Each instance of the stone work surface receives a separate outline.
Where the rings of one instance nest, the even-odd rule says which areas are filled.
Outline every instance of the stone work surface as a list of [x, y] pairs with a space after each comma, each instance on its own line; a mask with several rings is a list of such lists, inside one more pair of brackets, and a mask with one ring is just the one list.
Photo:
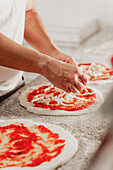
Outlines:
[[[18, 96], [28, 87], [29, 87], [49, 82], [44, 77], [40, 76], [37, 78], [29, 84], [25, 86], [19, 90], [14, 94], [1, 103], [0, 104], [0, 119], [4, 120], [5, 122], [5, 119], [16, 119], [21, 118], [33, 120], [38, 122], [42, 122], [49, 123], [61, 126], [62, 127], [66, 130], [72, 133], [73, 136], [77, 138], [79, 145], [78, 151], [76, 155], [69, 161], [64, 165], [60, 167], [56, 168], [59, 170], [82, 170], [87, 169], [87, 167], [90, 163], [93, 157], [101, 143], [110, 125], [111, 120], [111, 116], [105, 116], [108, 114], [103, 112], [102, 108], [100, 108], [94, 112], [93, 111], [89, 114], [85, 114], [80, 116], [51, 116], [39, 115], [32, 113], [28, 112], [27, 109], [19, 105]], [[111, 34], [111, 38], [113, 39], [113, 32], [106, 32], [104, 33], [100, 33], [95, 37], [91, 40], [87, 41], [86, 45], [84, 44], [78, 49], [74, 52], [75, 55], [79, 54], [80, 56], [84, 54], [85, 56], [84, 61], [89, 61], [92, 56], [91, 57], [91, 52], [89, 49], [90, 53], [90, 56], [83, 51], [87, 52], [88, 43], [91, 49], [91, 43], [93, 47], [93, 45], [97, 43], [96, 42], [104, 37], [104, 41], [108, 41], [109, 34]], [[110, 84], [95, 85], [94, 87], [98, 89], [102, 92], [105, 99], [107, 98], [109, 93], [112, 89], [112, 83], [108, 83]], [[103, 55], [99, 55], [99, 61], [98, 59], [98, 55], [96, 52], [96, 58], [94, 58], [94, 61], [99, 62], [105, 63], [109, 58], [109, 55], [104, 58]], [[80, 62], [83, 61], [81, 57]], [[98, 42], [97, 45], [98, 47]]]

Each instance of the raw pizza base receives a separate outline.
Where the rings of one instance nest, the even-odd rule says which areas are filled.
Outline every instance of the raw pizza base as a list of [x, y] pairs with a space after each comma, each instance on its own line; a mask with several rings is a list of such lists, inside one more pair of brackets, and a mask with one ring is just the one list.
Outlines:
[[[100, 85], [98, 84], [102, 85], [100, 84], [112, 83], [113, 81], [113, 76], [109, 76], [109, 79], [104, 80], [100, 80], [96, 81], [98, 80], [94, 81], [90, 81], [90, 80], [86, 83], [89, 85]], [[80, 64], [82, 63], [78, 63], [78, 65]], [[83, 62], [83, 64], [84, 64], [84, 63]], [[93, 64], [93, 63], [92, 62], [92, 64]], [[84, 73], [85, 73], [85, 72], [84, 71]], [[86, 75], [87, 75], [87, 74], [86, 73]]]
[[27, 99], [26, 95], [30, 92], [31, 92], [38, 87], [45, 85], [48, 85], [46, 84], [42, 84], [37, 86], [29, 88], [28, 88], [19, 96], [19, 100], [20, 104], [26, 108], [27, 108], [28, 111], [38, 114], [45, 115], [81, 115], [86, 113], [90, 113], [94, 111], [95, 110], [96, 110], [100, 107], [104, 100], [102, 93], [96, 89], [95, 89], [91, 87], [87, 87], [93, 89], [95, 91], [96, 95], [96, 100], [94, 104], [90, 105], [89, 106], [88, 108], [81, 110], [77, 111], [73, 111], [57, 110], [53, 110], [36, 107], [33, 107], [34, 104], [27, 101]]
[[43, 125], [48, 128], [54, 133], [58, 133], [60, 139], [64, 139], [65, 141], [65, 145], [63, 149], [62, 150], [61, 154], [56, 157], [50, 160], [52, 161], [49, 162], [45, 162], [39, 165], [40, 166], [32, 167], [13, 167], [1, 168], [1, 170], [54, 170], [55, 168], [64, 164], [68, 161], [74, 156], [78, 149], [78, 143], [76, 139], [76, 138], [73, 137], [69, 132], [58, 126], [46, 123], [42, 123], [34, 121], [22, 119], [14, 119], [12, 120], [0, 120], [0, 126], [3, 126], [11, 124], [17, 122], [22, 123], [26, 126], [39, 125]]
[[110, 76], [109, 79], [105, 80], [92, 81], [88, 81], [88, 85], [98, 85], [110, 83], [113, 83], [113, 76]]

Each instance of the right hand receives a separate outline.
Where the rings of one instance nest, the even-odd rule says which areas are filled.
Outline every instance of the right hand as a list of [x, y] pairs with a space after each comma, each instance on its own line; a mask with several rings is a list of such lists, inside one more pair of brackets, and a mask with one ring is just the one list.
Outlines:
[[79, 71], [78, 67], [79, 66], [70, 64], [54, 59], [53, 58], [49, 64], [48, 64], [46, 72], [44, 76], [54, 85], [59, 88], [67, 92], [71, 92], [75, 93], [82, 90], [87, 81], [87, 77], [83, 73]]

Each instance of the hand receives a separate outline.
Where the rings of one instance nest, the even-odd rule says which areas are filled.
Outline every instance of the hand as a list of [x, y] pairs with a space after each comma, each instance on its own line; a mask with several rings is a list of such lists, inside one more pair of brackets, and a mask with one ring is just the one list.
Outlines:
[[70, 56], [63, 53], [58, 50], [54, 50], [53, 54], [52, 52], [52, 57], [56, 59], [70, 64], [75, 65], [76, 65], [76, 63], [74, 59], [75, 58], [73, 58]]
[[47, 69], [44, 75], [49, 81], [57, 87], [67, 92], [72, 92], [74, 93], [80, 91], [84, 88], [84, 85], [87, 81], [87, 79], [84, 74], [79, 71], [78, 67], [75, 62], [75, 66], [73, 63], [73, 65], [68, 63], [62, 62], [58, 60], [54, 59], [51, 59], [51, 60], [47, 66]]
[[69, 63], [70, 64], [76, 67], [77, 71], [76, 74], [78, 74], [78, 81], [80, 81], [85, 85], [86, 84], [88, 80], [88, 76], [80, 71], [75, 61], [75, 59], [70, 56], [63, 53], [58, 50], [56, 50], [52, 53], [52, 57], [63, 62]]

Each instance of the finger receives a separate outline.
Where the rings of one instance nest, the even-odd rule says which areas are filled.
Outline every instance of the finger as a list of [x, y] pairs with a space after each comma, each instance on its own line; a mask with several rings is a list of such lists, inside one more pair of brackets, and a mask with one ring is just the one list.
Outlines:
[[69, 88], [68, 86], [69, 92], [71, 92], [70, 86]]
[[72, 65], [77, 66], [76, 62], [74, 58], [71, 58], [70, 64], [74, 64]]
[[79, 93], [79, 92], [75, 86], [69, 83], [68, 86], [68, 87], [71, 91], [71, 92], [75, 93]]
[[82, 91], [84, 89], [84, 85], [80, 82], [76, 74], [75, 79], [75, 81], [74, 86], [78, 89], [76, 90]]
[[63, 85], [63, 90], [68, 93], [72, 91], [71, 90], [67, 82], [64, 84]]
[[86, 84], [88, 80], [88, 76], [86, 74], [80, 73], [79, 74], [78, 78], [80, 82], [81, 81], [84, 85]]
[[59, 88], [64, 91], [68, 93], [72, 91], [71, 90], [68, 86], [61, 86], [63, 87], [59, 86], [56, 86]]
[[88, 80], [88, 76], [84, 73], [80, 71], [78, 67], [76, 69], [76, 73], [78, 74], [78, 78], [80, 82], [81, 82], [85, 85], [86, 84]]

